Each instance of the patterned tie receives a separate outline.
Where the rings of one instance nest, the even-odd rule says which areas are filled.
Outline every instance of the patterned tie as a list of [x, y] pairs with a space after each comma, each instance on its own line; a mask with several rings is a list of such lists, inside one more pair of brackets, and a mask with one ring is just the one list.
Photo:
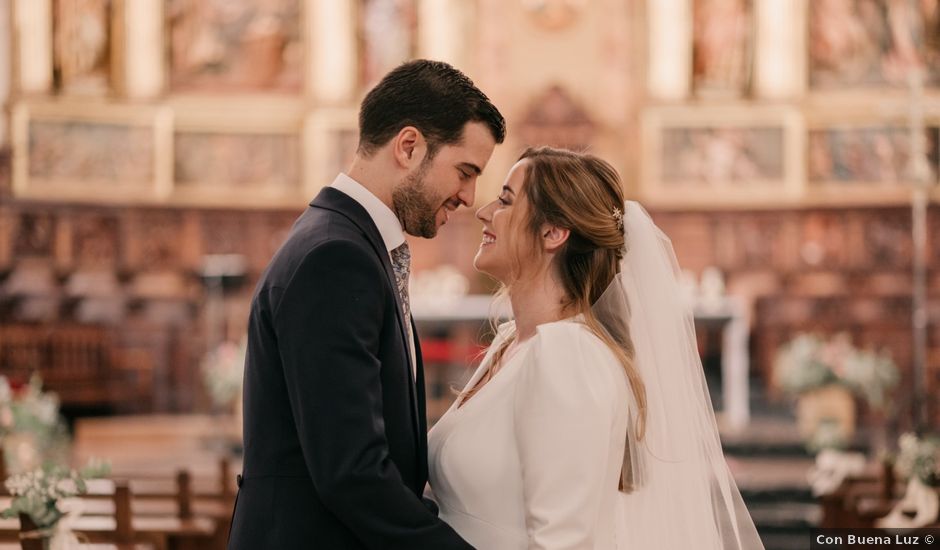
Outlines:
[[392, 250], [390, 254], [399, 294], [406, 319], [410, 315], [409, 293], [408, 295], [409, 288], [410, 260], [411, 258], [409, 246], [407, 242]]
[[391, 251], [390, 256], [392, 261], [393, 269], [404, 316], [404, 322], [408, 339], [407, 344], [410, 356], [413, 343], [413, 337], [410, 314], [409, 289], [410, 259], [411, 258], [409, 246], [406, 242]]

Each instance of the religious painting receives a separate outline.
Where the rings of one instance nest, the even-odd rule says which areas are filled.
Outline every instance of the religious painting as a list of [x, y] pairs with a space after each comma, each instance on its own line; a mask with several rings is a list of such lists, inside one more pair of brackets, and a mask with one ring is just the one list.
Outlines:
[[706, 206], [712, 204], [719, 206], [746, 202], [750, 204], [771, 203], [798, 196], [801, 187], [800, 156], [801, 120], [797, 112], [788, 108], [764, 107], [717, 107], [706, 110], [689, 107], [650, 108], [644, 115], [641, 172], [641, 187], [645, 196], [663, 204]]
[[915, 70], [925, 70], [925, 82], [929, 85], [940, 85], [940, 4], [934, 0], [814, 0], [810, 2], [809, 19], [809, 66], [810, 86], [818, 90], [868, 86], [906, 86], [910, 75]]
[[38, 199], [92, 201], [152, 200], [155, 196], [158, 171], [156, 161], [157, 126], [154, 109], [140, 106], [75, 105], [56, 102], [17, 104], [12, 108], [11, 125], [15, 154], [13, 160], [13, 191], [15, 196]]
[[169, 33], [170, 86], [174, 92], [262, 92], [293, 93], [302, 91], [304, 78], [303, 21], [301, 0], [169, 0], [167, 6]]
[[361, 55], [360, 60], [360, 81], [364, 89], [369, 89], [374, 85], [388, 72], [415, 55], [417, 31], [416, 0], [359, 0], [359, 38]]
[[[808, 145], [808, 177], [811, 184], [838, 184], [843, 186], [862, 185], [902, 185], [911, 181], [911, 137], [909, 129], [902, 126], [862, 126], [858, 127], [838, 127], [814, 129], [809, 132]], [[925, 156], [931, 181], [935, 181], [938, 173], [938, 127], [932, 127], [925, 130]]]
[[693, 4], [693, 88], [696, 95], [702, 97], [727, 96], [739, 96], [745, 93], [750, 83], [754, 44], [753, 40], [754, 32], [753, 8], [751, 0], [695, 0]]
[[302, 179], [301, 174], [300, 144], [298, 136], [289, 134], [250, 132], [236, 132], [182, 131], [176, 133], [174, 140], [174, 179], [177, 190], [196, 190], [201, 189], [219, 191], [249, 192], [258, 196], [289, 194], [299, 188]]
[[97, 95], [105, 94], [110, 88], [110, 23], [112, 15], [111, 0], [55, 0], [53, 25], [54, 73], [56, 88], [66, 93]]
[[767, 126], [763, 127], [725, 127], [673, 128], [665, 129], [663, 135], [663, 147], [659, 161], [662, 167], [663, 181], [665, 185], [678, 185], [689, 184], [711, 186], [724, 184], [743, 185], [751, 183], [780, 181], [784, 174], [784, 128]]
[[149, 128], [115, 124], [72, 121], [37, 121], [31, 122], [29, 129], [29, 176], [36, 186], [43, 181], [50, 182], [73, 181], [77, 185], [89, 182], [125, 187], [148, 187], [154, 178], [153, 153], [153, 135]]

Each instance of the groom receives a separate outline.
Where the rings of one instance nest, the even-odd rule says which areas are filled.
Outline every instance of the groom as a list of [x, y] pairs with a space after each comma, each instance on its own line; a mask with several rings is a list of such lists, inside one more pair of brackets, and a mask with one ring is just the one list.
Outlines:
[[347, 174], [341, 174], [317, 196], [295, 224], [258, 283], [251, 307], [244, 386], [244, 463], [228, 546], [230, 550], [287, 549], [466, 549], [471, 547], [437, 517], [433, 504], [421, 501], [428, 474], [423, 365], [408, 302], [409, 251], [404, 234], [432, 239], [457, 207], [473, 205], [476, 181], [505, 132], [505, 120], [488, 99], [464, 74], [444, 63], [418, 59], [391, 71], [361, 102], [359, 148]]

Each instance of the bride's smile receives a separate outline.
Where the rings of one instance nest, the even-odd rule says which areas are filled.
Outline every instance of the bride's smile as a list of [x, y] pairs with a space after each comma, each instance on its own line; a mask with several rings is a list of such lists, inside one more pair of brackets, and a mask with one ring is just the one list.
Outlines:
[[[476, 216], [482, 222], [484, 227], [481, 242], [474, 261], [474, 268], [491, 276], [505, 284], [509, 282], [513, 265], [512, 246], [513, 239], [504, 238], [512, 232], [515, 236], [519, 231], [513, 232], [514, 207], [517, 202], [517, 196], [522, 186], [526, 164], [525, 160], [516, 163], [509, 173], [498, 197], [478, 210]], [[524, 201], [521, 196], [518, 201]]]

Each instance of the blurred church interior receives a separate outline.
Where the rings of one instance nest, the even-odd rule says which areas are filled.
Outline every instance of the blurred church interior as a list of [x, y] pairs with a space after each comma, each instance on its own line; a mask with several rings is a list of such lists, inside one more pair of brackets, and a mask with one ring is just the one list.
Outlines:
[[[917, 482], [936, 498], [940, 473], [909, 466], [917, 452], [940, 454], [940, 258], [940, 2], [920, 0], [0, 0], [0, 407], [3, 477], [51, 460], [80, 466], [93, 457], [110, 462], [110, 475], [93, 486], [78, 529], [92, 540], [147, 543], [154, 548], [224, 548], [240, 458], [240, 393], [244, 330], [254, 284], [300, 211], [348, 165], [357, 143], [357, 103], [380, 76], [404, 60], [419, 57], [446, 60], [467, 73], [507, 117], [508, 134], [478, 183], [476, 207], [494, 198], [508, 170], [525, 146], [545, 144], [589, 151], [614, 163], [630, 197], [643, 203], [674, 244], [698, 330], [699, 346], [728, 461], [768, 549], [807, 548], [811, 527], [897, 526], [918, 516], [914, 510], [884, 522]], [[424, 349], [431, 420], [443, 413], [487, 344], [496, 284], [471, 268], [482, 230], [471, 209], [460, 210], [433, 240], [413, 239], [413, 308]], [[0, 520], [0, 545], [19, 540], [16, 518]], [[939, 526], [940, 518], [919, 516], [920, 526]]]

